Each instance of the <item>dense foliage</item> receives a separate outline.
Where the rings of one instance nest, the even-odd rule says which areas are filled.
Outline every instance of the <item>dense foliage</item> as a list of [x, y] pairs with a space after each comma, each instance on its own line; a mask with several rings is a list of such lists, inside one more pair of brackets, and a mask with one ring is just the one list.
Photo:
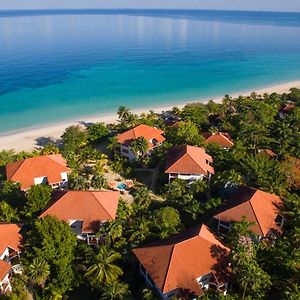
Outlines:
[[[300, 143], [300, 90], [293, 88], [289, 94], [257, 95], [253, 92], [250, 96], [234, 98], [226, 96], [220, 104], [210, 101], [206, 104], [198, 103], [187, 105], [182, 109], [174, 108], [167, 117], [152, 112], [138, 116], [122, 105], [118, 110], [119, 121], [115, 124], [106, 125], [101, 123], [85, 126], [72, 126], [66, 129], [58, 145], [50, 144], [32, 153], [16, 153], [12, 150], [0, 152], [1, 181], [0, 186], [0, 221], [22, 223], [25, 245], [22, 254], [24, 274], [13, 278], [14, 291], [9, 297], [17, 300], [29, 293], [40, 299], [157, 299], [157, 294], [146, 287], [139, 275], [131, 249], [157, 239], [163, 239], [201, 222], [207, 223], [223, 200], [235, 190], [237, 186], [244, 184], [279, 195], [285, 200], [282, 212], [286, 219], [284, 233], [271, 243], [255, 243], [256, 238], [249, 230], [249, 224], [246, 220], [234, 226], [229, 239], [223, 241], [231, 250], [230, 258], [232, 265], [233, 281], [226, 299], [281, 299], [292, 300], [300, 298], [300, 238], [300, 179], [299, 175]], [[69, 188], [75, 190], [97, 190], [109, 187], [105, 175], [110, 169], [119, 175], [139, 181], [130, 191], [133, 198], [133, 204], [120, 200], [116, 219], [102, 226], [98, 235], [102, 237], [102, 246], [94, 247], [77, 240], [66, 223], [51, 217], [39, 219], [38, 215], [50, 201], [51, 189], [46, 186], [34, 186], [25, 194], [20, 191], [18, 184], [6, 180], [3, 167], [8, 163], [35, 155], [62, 153], [72, 170], [69, 179]], [[172, 145], [187, 144], [201, 146], [213, 157], [215, 173], [211, 180], [198, 181], [188, 184], [180, 179], [169, 183], [163, 171], [167, 151]], [[141, 123], [159, 127], [165, 131], [166, 142], [154, 150], [150, 158], [146, 157], [147, 141], [141, 137], [133, 143], [132, 149], [139, 159], [131, 163], [118, 153], [118, 146], [115, 136]], [[234, 142], [234, 146], [226, 150], [215, 144], [206, 144], [201, 132], [229, 132]], [[142, 171], [150, 171], [144, 179], [153, 174], [152, 184], [145, 184], [134, 175]], [[207, 293], [202, 299], [225, 299], [223, 295]], [[276, 153], [276, 157], [270, 157], [259, 150], [269, 149]], [[288, 112], [282, 110], [287, 104], [293, 107]]]

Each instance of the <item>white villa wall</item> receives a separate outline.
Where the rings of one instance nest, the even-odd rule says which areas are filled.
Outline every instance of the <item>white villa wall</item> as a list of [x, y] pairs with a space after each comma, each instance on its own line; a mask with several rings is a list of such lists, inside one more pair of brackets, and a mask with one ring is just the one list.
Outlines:
[[188, 181], [190, 181], [203, 180], [203, 179], [205, 176], [201, 174], [200, 175], [198, 174], [188, 174], [190, 175], [184, 174], [169, 174], [169, 181], [170, 183], [171, 179], [175, 179], [176, 178]]
[[6, 248], [2, 254], [0, 255], [0, 259], [3, 260], [4, 260], [4, 258], [9, 256], [9, 248]]
[[42, 184], [47, 184], [48, 182], [47, 176], [41, 176], [43, 177], [38, 177], [34, 178], [34, 183], [35, 185]]
[[121, 155], [126, 157], [130, 160], [135, 160], [136, 158], [135, 154], [131, 151], [130, 147], [122, 144], [120, 146], [120, 151]]
[[[4, 293], [11, 292], [12, 290], [12, 289], [9, 278], [9, 274], [7, 274], [1, 282], [0, 280], [0, 292]], [[4, 290], [4, 285], [8, 285], [7, 286]]]

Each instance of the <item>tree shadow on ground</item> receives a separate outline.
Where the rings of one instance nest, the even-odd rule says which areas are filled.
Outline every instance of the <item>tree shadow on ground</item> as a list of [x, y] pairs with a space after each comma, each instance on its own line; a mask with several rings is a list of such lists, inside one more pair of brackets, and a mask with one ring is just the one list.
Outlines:
[[53, 144], [57, 146], [57, 147], [61, 147], [62, 146], [62, 142], [60, 138], [46, 137], [39, 137], [35, 139], [36, 146], [39, 148], [42, 147], [46, 146], [48, 144]]

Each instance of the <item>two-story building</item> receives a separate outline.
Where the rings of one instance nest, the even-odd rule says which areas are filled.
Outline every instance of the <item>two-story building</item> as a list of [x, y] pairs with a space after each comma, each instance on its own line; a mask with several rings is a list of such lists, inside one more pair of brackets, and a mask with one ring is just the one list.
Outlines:
[[0, 224], [0, 294], [2, 293], [4, 294], [12, 291], [12, 287], [10, 281], [11, 276], [15, 273], [22, 273], [22, 268], [20, 264], [19, 258], [21, 250], [22, 237], [20, 233], [20, 226], [13, 224]]
[[164, 240], [161, 240], [139, 248], [133, 249], [133, 252], [138, 260], [140, 273], [149, 287], [155, 289], [162, 299], [172, 299], [175, 297], [182, 299], [194, 299], [204, 294], [204, 290], [212, 290], [221, 292], [225, 294], [230, 276], [230, 269], [228, 261], [229, 250], [219, 241], [216, 238], [204, 224], [190, 229], [182, 233]]
[[162, 143], [165, 139], [163, 135], [164, 131], [160, 130], [160, 129], [143, 124], [140, 124], [134, 128], [127, 131], [121, 134], [117, 135], [117, 140], [120, 146], [120, 151], [121, 155], [126, 157], [130, 160], [135, 160], [136, 156], [131, 149], [131, 143], [135, 140], [140, 137], [144, 137], [145, 139], [148, 143], [148, 154], [156, 147]]
[[76, 235], [78, 239], [84, 240], [88, 243], [92, 243], [97, 242], [95, 235], [99, 230], [102, 224], [109, 221], [114, 220], [116, 216], [119, 198], [120, 195], [118, 191], [53, 191], [53, 201], [42, 213], [40, 217], [45, 217], [49, 215], [55, 216], [59, 219], [67, 222], [70, 226], [72, 230]]
[[210, 179], [214, 172], [214, 168], [210, 165], [213, 161], [212, 157], [206, 153], [204, 148], [186, 145], [180, 146], [175, 146], [169, 149], [167, 156], [165, 169], [165, 173], [169, 175], [169, 182], [174, 179], [177, 178], [189, 181], [201, 180], [204, 178]]
[[227, 235], [229, 232], [233, 222], [240, 222], [244, 218], [249, 222], [253, 223], [250, 228], [258, 237], [259, 240], [263, 238], [269, 237], [280, 234], [284, 223], [284, 219], [280, 212], [280, 208], [282, 207], [283, 201], [276, 195], [253, 188], [245, 186], [241, 186], [229, 197], [221, 207], [219, 213], [214, 216], [214, 218], [217, 222], [217, 226], [219, 234]]
[[229, 134], [224, 132], [214, 132], [216, 133], [208, 132], [201, 133], [205, 139], [205, 144], [209, 144], [212, 143], [218, 145], [222, 148], [224, 149], [228, 149], [234, 146], [234, 144]]
[[45, 184], [49, 185], [53, 188], [63, 188], [67, 187], [68, 179], [68, 174], [71, 170], [67, 166], [66, 162], [61, 155], [42, 155], [44, 156], [39, 156], [25, 159], [11, 163], [6, 165], [6, 175], [7, 179], [21, 184], [21, 190], [25, 191], [31, 188], [31, 186], [39, 184]]

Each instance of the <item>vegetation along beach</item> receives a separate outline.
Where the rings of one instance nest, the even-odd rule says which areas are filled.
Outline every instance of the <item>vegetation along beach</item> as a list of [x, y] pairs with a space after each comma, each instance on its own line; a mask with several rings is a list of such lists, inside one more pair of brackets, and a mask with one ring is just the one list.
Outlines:
[[[291, 9], [300, 6], [274, 1], [218, 1], [218, 10], [206, 10], [207, 1], [185, 1], [169, 0], [167, 9], [160, 0], [146, 9], [138, 9], [150, 1], [109, 1], [107, 9], [97, 9], [87, 0], [79, 7], [81, 0], [52, 2], [10, 0], [13, 4], [0, 4], [0, 300], [240, 300], [300, 300], [300, 39], [300, 13]], [[240, 10], [228, 11], [234, 3]], [[246, 12], [244, 5], [255, 10]], [[280, 12], [288, 8], [293, 11]]]

